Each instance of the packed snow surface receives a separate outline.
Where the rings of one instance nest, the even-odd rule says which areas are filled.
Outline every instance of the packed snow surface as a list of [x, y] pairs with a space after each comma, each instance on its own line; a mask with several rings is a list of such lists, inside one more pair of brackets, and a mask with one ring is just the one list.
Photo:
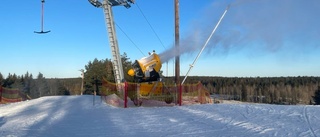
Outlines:
[[135, 107], [123, 108], [112, 106], [101, 101], [99, 97], [88, 96], [52, 96], [11, 104], [0, 105], [0, 137], [68, 137], [72, 136], [95, 137], [116, 136], [145, 137], [168, 136], [182, 137], [195, 136], [223, 136], [227, 137], [232, 136], [242, 137], [257, 136], [287, 136], [294, 137], [298, 136], [313, 137], [320, 137], [320, 106], [300, 105], [291, 106], [285, 105], [249, 104], [244, 103], [238, 104], [215, 104], [153, 107]]

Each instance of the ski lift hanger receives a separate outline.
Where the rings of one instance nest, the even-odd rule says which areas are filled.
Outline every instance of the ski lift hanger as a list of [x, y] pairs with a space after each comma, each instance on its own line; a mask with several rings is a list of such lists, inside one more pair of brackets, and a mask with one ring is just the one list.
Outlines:
[[[126, 7], [126, 8], [130, 8], [131, 7], [129, 3], [134, 3], [135, 0], [105, 0], [107, 1], [107, 5], [108, 4], [111, 6], [115, 6], [122, 5]], [[93, 6], [98, 8], [102, 8], [103, 5], [102, 0], [98, 1], [100, 0], [88, 0]]]
[[50, 32], [50, 30], [46, 31], [43, 30], [44, 26], [44, 20], [43, 22], [44, 18], [44, 6], [45, 0], [41, 0], [42, 5], [41, 20], [41, 31], [34, 31], [34, 33], [41, 34], [45, 34]]

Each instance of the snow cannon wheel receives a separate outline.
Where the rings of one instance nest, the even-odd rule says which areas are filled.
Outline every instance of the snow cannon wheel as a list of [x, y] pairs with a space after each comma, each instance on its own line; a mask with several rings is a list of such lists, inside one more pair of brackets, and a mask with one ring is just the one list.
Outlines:
[[171, 104], [173, 101], [174, 100], [172, 95], [168, 94], [164, 101], [168, 104]]
[[167, 104], [171, 104], [173, 101], [173, 97], [169, 97], [171, 98], [166, 98], [165, 101]]

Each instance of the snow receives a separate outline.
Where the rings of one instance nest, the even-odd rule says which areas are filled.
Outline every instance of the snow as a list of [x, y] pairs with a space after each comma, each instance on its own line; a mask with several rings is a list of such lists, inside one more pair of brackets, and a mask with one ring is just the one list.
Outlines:
[[[292, 136], [315, 137], [320, 136], [320, 106], [302, 105], [289, 106], [287, 105], [279, 105], [235, 103], [230, 103], [196, 105], [150, 107], [145, 106], [139, 107], [134, 107], [132, 103], [129, 103], [129, 108], [123, 108], [104, 103], [99, 97], [85, 95], [83, 96], [50, 96], [32, 100], [16, 103], [0, 105], [0, 137], [60, 137], [81, 136], [86, 137], [125, 136], [129, 136], [133, 137], [138, 136], [150, 137], [165, 136], [173, 137], [204, 136], [223, 136], [227, 137], [232, 136], [242, 137], [255, 136]], [[121, 100], [117, 100], [120, 101], [117, 105], [122, 104]]]

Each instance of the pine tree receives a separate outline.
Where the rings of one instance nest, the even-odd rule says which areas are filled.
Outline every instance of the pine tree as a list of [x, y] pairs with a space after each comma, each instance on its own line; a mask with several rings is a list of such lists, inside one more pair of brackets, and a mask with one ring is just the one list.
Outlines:
[[1, 87], [4, 79], [2, 74], [0, 72], [0, 85]]
[[57, 81], [57, 86], [58, 90], [57, 93], [59, 95], [70, 95], [70, 91], [65, 87], [61, 81]]
[[[31, 84], [30, 87], [30, 94], [32, 98], [36, 98], [49, 95], [50, 90], [48, 86], [47, 81], [46, 82], [45, 78], [42, 73], [39, 72], [38, 76], [37, 77], [34, 82], [30, 83]], [[32, 75], [29, 76], [32, 77]]]
[[34, 97], [32, 93], [32, 91], [36, 90], [35, 89], [35, 80], [33, 79], [33, 75], [28, 73], [29, 72], [27, 72], [24, 77], [24, 87], [22, 91], [23, 92], [27, 95], [31, 96], [33, 99]]
[[241, 87], [241, 101], [242, 101], [246, 102], [247, 100], [248, 92], [247, 94], [247, 89], [246, 85], [242, 84]]
[[125, 52], [122, 56], [121, 54], [122, 63], [124, 74], [124, 78], [125, 80], [130, 82], [134, 82], [134, 78], [131, 76], [129, 76], [127, 72], [132, 68], [132, 61], [131, 63], [129, 56], [128, 58], [126, 53]]
[[315, 103], [315, 105], [320, 105], [320, 86], [318, 86], [318, 88], [315, 92], [313, 98], [313, 99]]

